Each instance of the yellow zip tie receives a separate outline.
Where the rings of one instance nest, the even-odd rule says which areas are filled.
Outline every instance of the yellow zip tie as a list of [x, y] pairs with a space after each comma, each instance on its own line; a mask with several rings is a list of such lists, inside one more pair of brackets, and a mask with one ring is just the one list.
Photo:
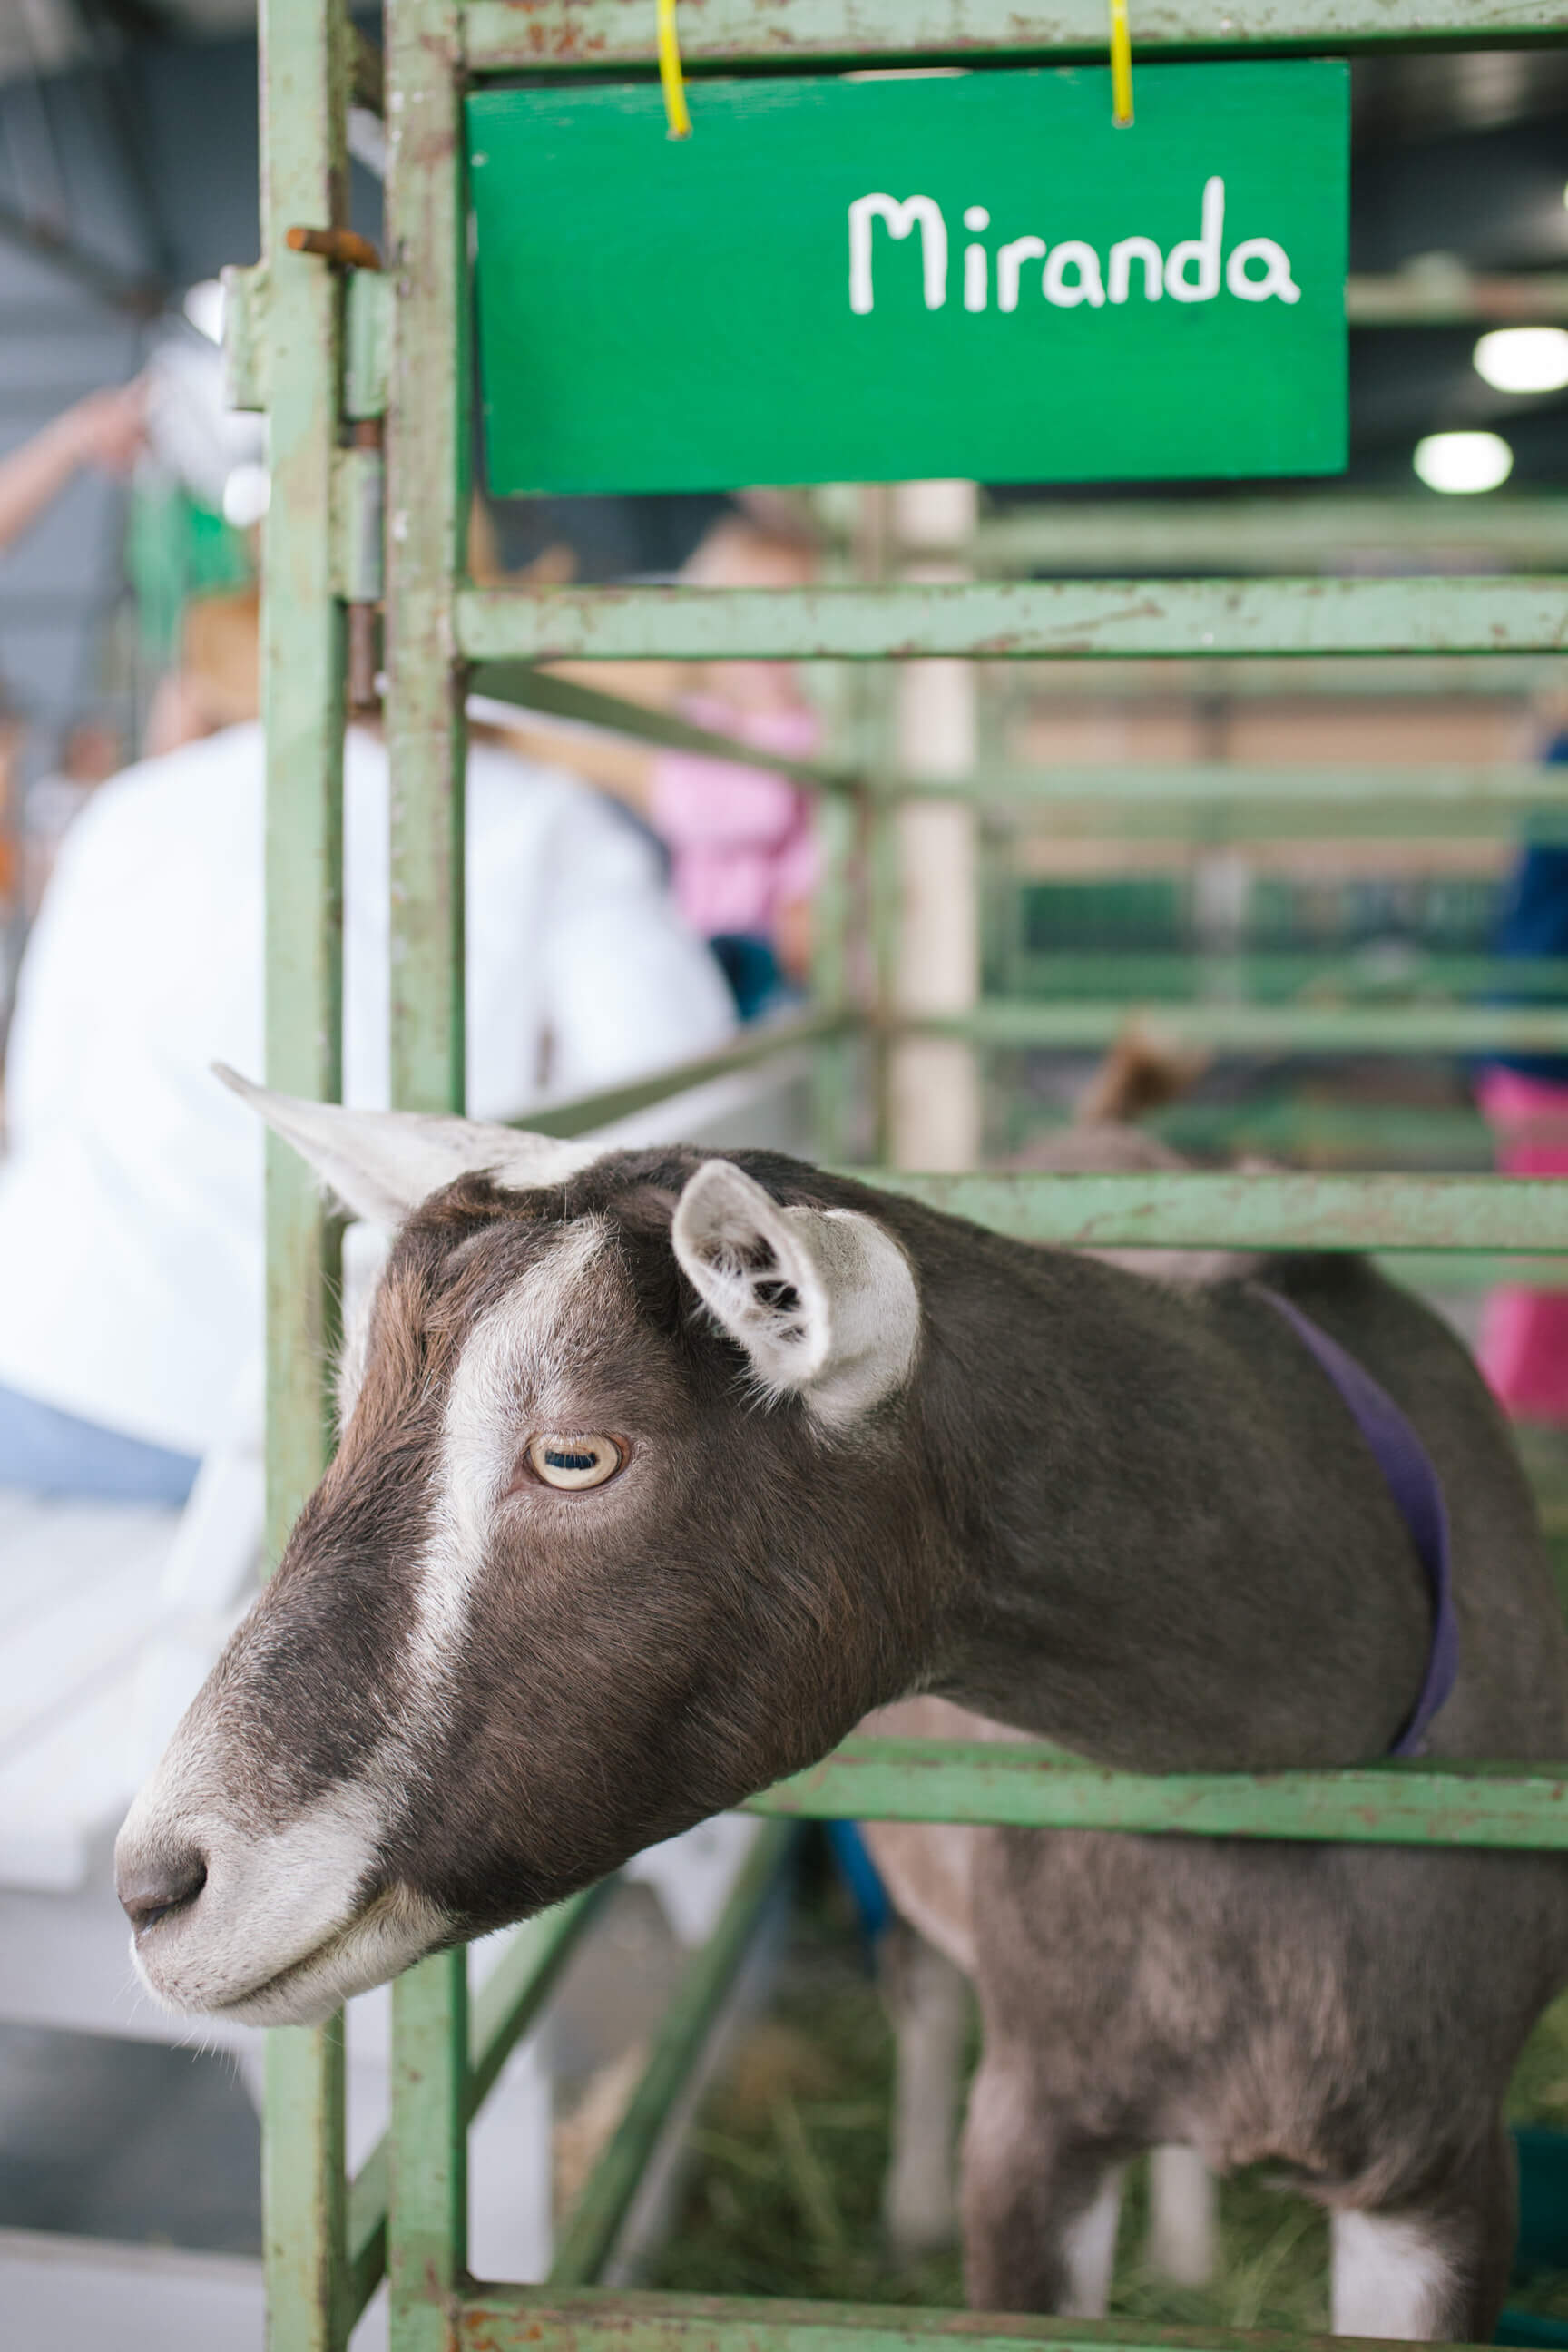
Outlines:
[[668, 135], [674, 139], [686, 139], [691, 135], [691, 125], [686, 100], [677, 25], [677, 0], [658, 0], [658, 45], [659, 69], [668, 124]]
[[[1129, 127], [1133, 121], [1131, 40], [1127, 0], [1110, 0], [1110, 62], [1114, 126]], [[674, 0], [669, 0], [672, 16]]]

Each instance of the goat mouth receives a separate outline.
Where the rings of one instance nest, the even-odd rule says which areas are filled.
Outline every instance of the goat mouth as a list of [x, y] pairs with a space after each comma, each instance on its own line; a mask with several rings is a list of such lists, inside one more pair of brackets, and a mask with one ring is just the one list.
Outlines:
[[407, 1888], [384, 1886], [302, 1954], [246, 1989], [202, 2004], [206, 2013], [252, 2024], [309, 2023], [325, 2017], [353, 1996], [388, 1980], [454, 1936], [453, 1920]]
[[267, 1974], [237, 1987], [201, 1981], [201, 1960], [172, 1954], [164, 1968], [148, 1968], [149, 1955], [135, 1951], [137, 1969], [148, 1990], [163, 2005], [182, 2013], [258, 2026], [309, 2023], [326, 2018], [348, 1999], [394, 1977], [457, 1934], [453, 1919], [411, 1888], [394, 1885], [362, 1899], [353, 1912], [319, 1935], [314, 1943]]
[[331, 1957], [365, 1916], [363, 1912], [342, 1924], [314, 1947], [266, 1979], [211, 2004], [207, 2013], [216, 2016], [242, 2011], [288, 1990], [293, 1982]]

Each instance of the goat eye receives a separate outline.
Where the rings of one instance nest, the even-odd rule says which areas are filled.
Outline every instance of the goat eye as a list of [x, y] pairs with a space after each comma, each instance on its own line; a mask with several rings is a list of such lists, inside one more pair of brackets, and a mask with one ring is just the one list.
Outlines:
[[547, 1486], [563, 1490], [582, 1490], [604, 1485], [623, 1465], [624, 1449], [613, 1439], [605, 1435], [569, 1435], [551, 1433], [534, 1437], [526, 1447], [526, 1459], [537, 1477]]

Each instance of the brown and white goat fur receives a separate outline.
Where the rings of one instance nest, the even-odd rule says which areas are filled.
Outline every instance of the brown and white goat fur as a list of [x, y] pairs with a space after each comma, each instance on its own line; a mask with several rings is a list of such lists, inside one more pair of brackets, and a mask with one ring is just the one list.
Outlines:
[[[343, 1442], [274, 1577], [200, 1693], [121, 1835], [120, 1874], [143, 1979], [174, 2007], [264, 2023], [306, 2021], [430, 1951], [552, 1904], [659, 1840], [823, 1756], [869, 1711], [914, 1696], [942, 1699], [1110, 1766], [1146, 1771], [1333, 1766], [1385, 1756], [1422, 1685], [1431, 1623], [1425, 1578], [1379, 1471], [1320, 1367], [1248, 1276], [1185, 1285], [1014, 1241], [771, 1153], [586, 1152], [466, 1123], [377, 1117], [266, 1098], [261, 1107], [359, 1213], [400, 1225], [372, 1311]], [[1521, 2041], [1568, 1972], [1568, 1873], [1557, 1856], [986, 1830], [971, 1833], [963, 1889], [985, 2041], [967, 2123], [963, 2195], [969, 2294], [988, 2308], [1057, 2310], [1102, 2294], [1119, 2168], [1138, 2148], [1175, 2143], [1221, 2168], [1267, 2158], [1332, 2212], [1335, 2326], [1353, 2334], [1484, 2339], [1501, 2302], [1514, 2195], [1500, 2101]], [[1463, 1652], [1460, 1679], [1430, 1738], [1435, 1756], [1554, 1758], [1568, 1752], [1568, 1655], [1531, 1500], [1503, 1425], [1462, 1348], [1436, 1318], [1361, 1261], [1275, 1260], [1268, 1276], [1355, 1355], [1414, 1422], [1446, 1486]], [[592, 1458], [613, 1475], [563, 1492], [536, 1465]]]

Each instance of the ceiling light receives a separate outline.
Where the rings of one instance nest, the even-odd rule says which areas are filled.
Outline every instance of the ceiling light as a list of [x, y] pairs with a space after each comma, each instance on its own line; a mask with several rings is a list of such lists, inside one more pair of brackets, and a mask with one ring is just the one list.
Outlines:
[[221, 343], [225, 304], [224, 289], [216, 278], [193, 284], [184, 294], [182, 306], [185, 318], [198, 331], [213, 343]]
[[1444, 493], [1470, 494], [1494, 490], [1510, 477], [1513, 465], [1513, 452], [1502, 436], [1489, 432], [1466, 431], [1442, 433], [1426, 436], [1415, 446], [1413, 462], [1417, 476], [1431, 488]]
[[1507, 394], [1525, 394], [1554, 392], [1568, 385], [1568, 331], [1560, 327], [1522, 327], [1494, 331], [1482, 335], [1475, 346], [1472, 362], [1479, 374], [1490, 387]]

